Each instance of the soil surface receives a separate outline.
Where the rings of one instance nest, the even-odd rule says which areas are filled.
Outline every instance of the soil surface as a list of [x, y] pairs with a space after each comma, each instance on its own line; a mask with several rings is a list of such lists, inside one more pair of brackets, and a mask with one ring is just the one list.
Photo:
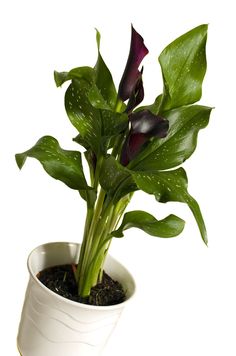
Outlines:
[[103, 275], [102, 282], [98, 284], [94, 287], [91, 290], [90, 296], [87, 298], [82, 298], [78, 296], [78, 291], [76, 282], [73, 271], [72, 265], [68, 264], [48, 268], [38, 273], [37, 277], [45, 286], [54, 292], [68, 299], [78, 302], [91, 305], [102, 306], [106, 306], [118, 304], [125, 300], [125, 293], [120, 283], [115, 281], [104, 272], [103, 271]]

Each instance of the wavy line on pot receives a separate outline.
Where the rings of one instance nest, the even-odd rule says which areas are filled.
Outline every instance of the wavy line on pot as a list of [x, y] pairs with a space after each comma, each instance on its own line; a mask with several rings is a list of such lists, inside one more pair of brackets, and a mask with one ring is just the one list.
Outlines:
[[[43, 313], [38, 311], [32, 303], [31, 301], [29, 304], [29, 306], [33, 312], [39, 316], [53, 320], [67, 328], [77, 333], [86, 334], [90, 333], [95, 332], [98, 330], [100, 330], [109, 327], [115, 326], [119, 317], [120, 317], [120, 314], [118, 315], [116, 320], [110, 323], [108, 323], [104, 325], [98, 325], [94, 328], [92, 328], [88, 330], [83, 330], [73, 327], [69, 325], [65, 322], [55, 317], [51, 316], [47, 313], [45, 312]], [[102, 322], [106, 319], [100, 319], [97, 323], [96, 321], [94, 322], [88, 323], [87, 325], [96, 323], [97, 324]], [[78, 320], [77, 323], [80, 323]], [[69, 314], [63, 313], [67, 315]]]
[[[117, 313], [117, 312], [107, 316], [95, 321], [83, 321], [79, 320], [73, 316], [63, 310], [60, 309], [53, 306], [50, 306], [50, 309], [57, 311], [65, 315], [69, 318], [73, 320], [78, 323], [86, 325], [97, 323], [98, 323], [107, 319], [119, 318], [121, 314], [122, 310], [121, 311]], [[44, 308], [49, 308], [48, 304], [41, 302], [32, 292], [31, 297], [32, 298], [33, 298], [37, 304], [41, 305]]]
[[66, 341], [65, 340], [61, 341], [56, 341], [51, 339], [42, 332], [39, 328], [35, 322], [30, 316], [27, 312], [25, 315], [33, 325], [40, 335], [44, 338], [49, 342], [56, 344], [70, 343], [83, 344], [87, 345], [94, 348], [100, 346], [100, 344], [91, 344], [87, 342], [81, 341], [74, 341], [70, 340]]

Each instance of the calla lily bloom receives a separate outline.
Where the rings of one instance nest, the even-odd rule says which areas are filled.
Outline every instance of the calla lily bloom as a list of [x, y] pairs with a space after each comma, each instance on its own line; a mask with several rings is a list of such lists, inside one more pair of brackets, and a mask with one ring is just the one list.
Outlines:
[[129, 133], [124, 144], [121, 154], [121, 165], [127, 166], [131, 160], [133, 160], [144, 147], [152, 137], [163, 138], [166, 136], [169, 128], [169, 121], [159, 116], [155, 115], [148, 110], [143, 110], [138, 112], [130, 114], [129, 119], [131, 124], [131, 128]]
[[141, 70], [140, 77], [137, 81], [136, 85], [130, 97], [127, 105], [126, 112], [128, 113], [132, 112], [132, 111], [135, 107], [141, 103], [144, 97], [144, 91], [142, 78], [143, 68]]
[[118, 93], [119, 98], [125, 101], [131, 98], [132, 102], [132, 105], [129, 105], [129, 110], [133, 109], [135, 104], [136, 107], [143, 99], [144, 94], [143, 90], [142, 79], [142, 70], [140, 71], [138, 69], [144, 57], [148, 54], [148, 50], [144, 44], [144, 40], [138, 32], [132, 26], [132, 30], [130, 50], [126, 66], [122, 77], [120, 83]]
[[118, 96], [124, 101], [129, 99], [126, 110], [128, 114], [131, 127], [122, 149], [121, 154], [121, 164], [127, 166], [131, 160], [135, 158], [137, 155], [153, 136], [161, 138], [166, 136], [169, 126], [169, 121], [152, 113], [148, 110], [142, 110], [132, 114], [133, 109], [144, 99], [144, 91], [142, 79], [143, 68], [139, 71], [139, 67], [144, 57], [148, 54], [148, 50], [144, 44], [144, 41], [140, 34], [138, 34], [132, 26], [132, 32], [130, 50], [125, 70], [122, 77], [119, 87]]

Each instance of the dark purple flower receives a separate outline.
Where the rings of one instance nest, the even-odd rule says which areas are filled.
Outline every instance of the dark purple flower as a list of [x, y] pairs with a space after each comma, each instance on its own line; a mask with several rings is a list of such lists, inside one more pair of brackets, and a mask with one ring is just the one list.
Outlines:
[[128, 113], [132, 112], [132, 111], [135, 107], [141, 103], [144, 97], [144, 91], [142, 77], [143, 69], [142, 67], [140, 78], [138, 79], [134, 89], [130, 97], [127, 105], [126, 112]]
[[132, 32], [130, 50], [126, 66], [120, 83], [118, 92], [118, 96], [124, 101], [131, 98], [132, 100], [132, 105], [130, 105], [131, 109], [139, 103], [143, 100], [142, 72], [138, 69], [144, 57], [148, 54], [148, 50], [144, 44], [144, 40], [138, 32], [132, 27]]
[[121, 154], [121, 165], [127, 166], [131, 160], [133, 160], [152, 137], [162, 138], [166, 136], [169, 128], [169, 121], [159, 116], [155, 115], [148, 110], [143, 110], [138, 112], [130, 114], [129, 119], [131, 124], [131, 128], [129, 133], [125, 141]]

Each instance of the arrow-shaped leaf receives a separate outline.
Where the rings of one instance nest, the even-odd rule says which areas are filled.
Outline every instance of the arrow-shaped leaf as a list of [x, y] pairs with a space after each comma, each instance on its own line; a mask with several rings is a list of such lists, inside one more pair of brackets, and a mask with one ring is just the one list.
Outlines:
[[114, 109], [116, 103], [117, 95], [116, 89], [113, 80], [112, 76], [100, 53], [100, 39], [101, 37], [99, 31], [97, 31], [96, 35], [98, 51], [98, 56], [96, 64], [94, 68], [95, 74], [95, 81], [96, 85], [100, 92], [103, 98], [111, 109]]
[[115, 237], [123, 237], [123, 231], [133, 227], [138, 228], [144, 231], [150, 235], [160, 237], [167, 238], [174, 237], [180, 234], [183, 230], [185, 223], [182, 219], [174, 215], [170, 215], [163, 219], [158, 221], [157, 219], [150, 214], [144, 211], [132, 211], [125, 214], [122, 222], [120, 226], [117, 230], [112, 232], [111, 235]]
[[188, 105], [197, 101], [201, 98], [202, 90], [202, 83], [206, 70], [206, 56], [205, 49], [207, 37], [207, 25], [201, 25], [186, 33], [174, 41], [165, 48], [159, 57], [159, 61], [161, 66], [164, 83], [164, 90], [161, 108], [164, 111], [184, 105]]
[[197, 138], [199, 131], [207, 126], [212, 108], [198, 105], [193, 105], [191, 106], [186, 106], [171, 110], [165, 113], [165, 117], [169, 122], [169, 130], [167, 136], [162, 139], [154, 139], [130, 165], [130, 168], [138, 170], [161, 170], [173, 168], [181, 164], [192, 155], [197, 145]]
[[29, 150], [19, 154], [16, 154], [16, 161], [20, 169], [22, 168], [28, 156], [29, 157], [36, 158], [43, 166], [45, 170], [50, 176], [63, 182], [68, 186], [73, 189], [80, 190], [90, 189], [87, 184], [83, 171], [81, 156], [80, 152], [76, 151], [63, 150], [59, 145], [58, 141], [54, 138], [50, 136], [44, 136]]
[[207, 234], [205, 224], [198, 204], [194, 198], [188, 193], [187, 188], [187, 177], [185, 172], [183, 168], [178, 168], [180, 169], [164, 172], [134, 172], [133, 177], [139, 189], [145, 191], [146, 193], [155, 195], [157, 200], [164, 203], [170, 201], [184, 202], [188, 205], [192, 212], [195, 218], [199, 228], [203, 240], [207, 245]]

